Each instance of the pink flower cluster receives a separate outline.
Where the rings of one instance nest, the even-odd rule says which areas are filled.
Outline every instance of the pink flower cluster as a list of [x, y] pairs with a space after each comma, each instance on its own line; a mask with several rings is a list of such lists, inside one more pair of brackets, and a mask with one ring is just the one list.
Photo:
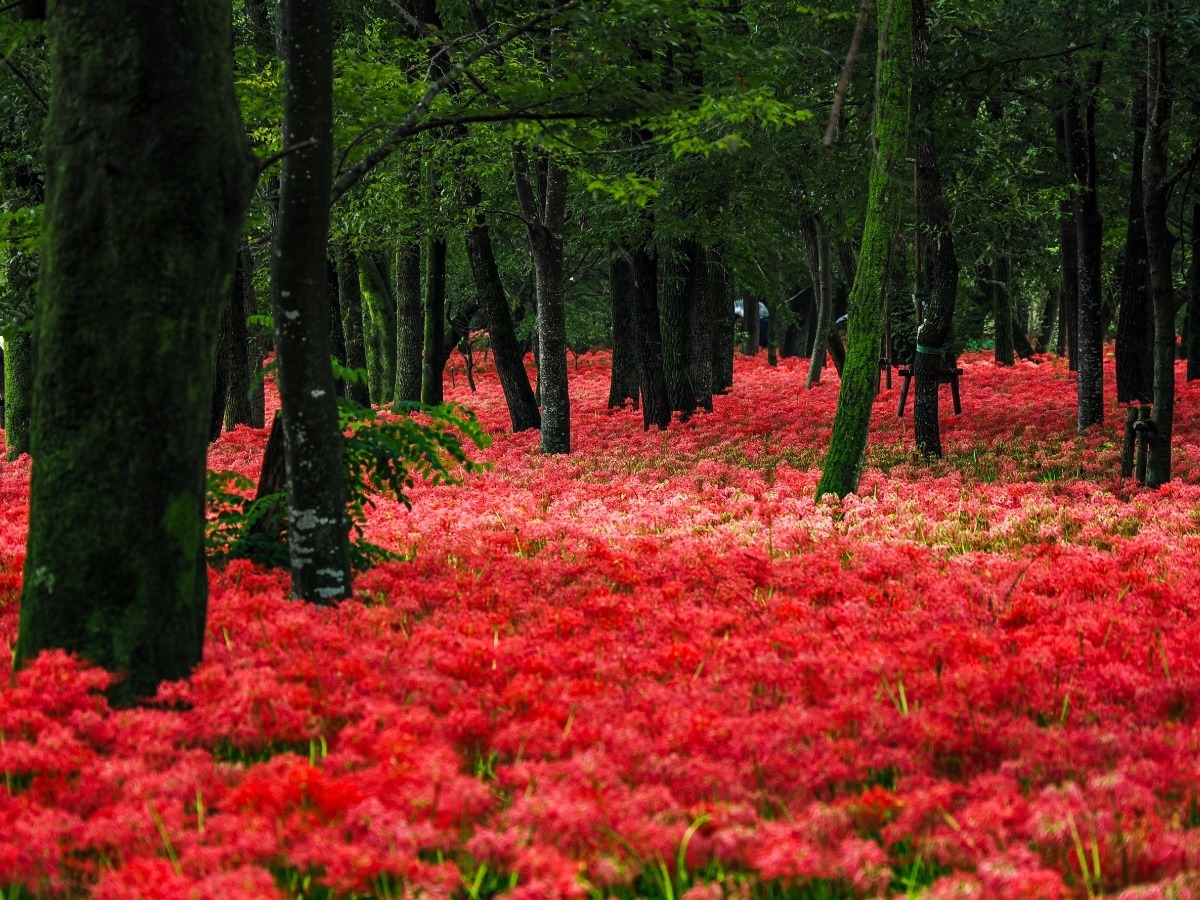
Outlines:
[[[212, 574], [206, 658], [190, 680], [164, 686], [155, 705], [114, 712], [100, 693], [111, 677], [60, 654], [46, 654], [0, 691], [0, 886], [46, 897], [161, 898], [324, 896], [557, 898], [659, 896], [702, 898], [803, 895], [876, 897], [926, 890], [929, 897], [1184, 897], [1200, 893], [1200, 702], [1200, 387], [1180, 381], [1176, 482], [1154, 493], [1118, 479], [1120, 409], [1083, 438], [1074, 434], [1074, 383], [1058, 361], [1000, 369], [981, 356], [965, 360], [962, 417], [942, 413], [946, 458], [930, 467], [912, 454], [911, 418], [895, 417], [896, 387], [880, 396], [862, 490], [844, 501], [812, 500], [836, 399], [836, 377], [806, 392], [804, 362], [739, 358], [735, 390], [688, 423], [645, 434], [633, 410], [606, 411], [608, 358], [589, 354], [572, 373], [574, 454], [542, 457], [535, 432], [508, 436], [502, 394], [490, 368], [477, 368], [478, 395], [454, 371], [452, 399], [470, 404], [497, 440], [481, 455], [495, 466], [460, 485], [415, 488], [413, 511], [380, 502], [366, 537], [412, 555], [359, 577], [355, 601], [330, 610], [288, 601], [285, 575], [236, 562]], [[15, 642], [29, 462], [0, 464], [0, 641]], [[214, 446], [211, 465], [255, 475], [266, 433], [240, 428]]]

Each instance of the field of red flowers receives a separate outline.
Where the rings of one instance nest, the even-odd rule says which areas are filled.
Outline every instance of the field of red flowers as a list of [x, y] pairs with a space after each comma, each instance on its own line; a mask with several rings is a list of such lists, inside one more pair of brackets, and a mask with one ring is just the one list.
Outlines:
[[[718, 898], [1200, 896], [1200, 386], [1180, 383], [1176, 482], [1154, 493], [1118, 479], [1121, 411], [1111, 405], [1105, 428], [1074, 436], [1074, 383], [1058, 361], [1000, 369], [982, 356], [965, 360], [963, 416], [943, 418], [947, 459], [929, 467], [912, 456], [911, 418], [895, 418], [896, 388], [882, 395], [860, 494], [844, 500], [812, 501], [836, 396], [835, 376], [806, 392], [804, 362], [738, 359], [736, 389], [687, 424], [644, 434], [636, 411], [605, 411], [608, 358], [588, 355], [572, 373], [574, 454], [543, 458], [535, 434], [509, 435], [498, 383], [485, 366], [474, 395], [454, 368], [452, 398], [471, 405], [496, 440], [481, 456], [495, 466], [460, 485], [416, 488], [413, 510], [380, 502], [367, 536], [408, 556], [359, 577], [356, 600], [330, 610], [288, 601], [286, 577], [239, 562], [212, 573], [207, 658], [189, 681], [163, 687], [156, 705], [113, 712], [99, 693], [110, 676], [48, 654], [0, 689], [0, 897], [195, 898], [333, 897]], [[0, 464], [0, 643], [14, 643], [29, 473], [28, 460]], [[266, 434], [241, 428], [215, 445], [211, 465], [256, 474]]]

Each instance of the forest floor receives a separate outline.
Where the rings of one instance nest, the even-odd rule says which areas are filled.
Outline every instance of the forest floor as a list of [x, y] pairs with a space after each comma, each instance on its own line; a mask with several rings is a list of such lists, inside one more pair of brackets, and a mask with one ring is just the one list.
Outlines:
[[[717, 898], [952, 897], [1186, 897], [1200, 894], [1200, 386], [1179, 381], [1175, 482], [1154, 493], [1118, 478], [1122, 411], [1110, 402], [1103, 427], [1075, 436], [1075, 382], [1058, 360], [999, 369], [982, 354], [965, 358], [960, 418], [943, 398], [944, 460], [928, 466], [913, 454], [912, 417], [896, 418], [897, 387], [880, 397], [860, 494], [844, 500], [812, 500], [836, 399], [836, 375], [805, 391], [806, 362], [738, 358], [735, 390], [688, 423], [646, 434], [635, 410], [607, 411], [608, 357], [585, 355], [571, 372], [574, 454], [542, 457], [536, 433], [510, 434], [498, 382], [485, 366], [471, 395], [455, 355], [449, 397], [472, 406], [495, 442], [475, 455], [494, 466], [456, 486], [416, 487], [412, 511], [380, 501], [366, 536], [409, 556], [358, 577], [355, 601], [330, 610], [288, 601], [286, 576], [237, 561], [212, 574], [206, 659], [189, 681], [163, 687], [156, 706], [112, 712], [98, 692], [109, 676], [49, 653], [0, 690], [0, 896], [210, 897]], [[0, 643], [14, 644], [29, 480], [28, 460], [0, 464]], [[210, 465], [256, 476], [266, 432], [239, 428], [215, 445]]]

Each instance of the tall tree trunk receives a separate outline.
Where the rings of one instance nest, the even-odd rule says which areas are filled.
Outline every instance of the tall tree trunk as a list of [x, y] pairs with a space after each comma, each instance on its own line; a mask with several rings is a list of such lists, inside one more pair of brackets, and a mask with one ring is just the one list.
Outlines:
[[889, 182], [907, 155], [909, 106], [911, 86], [912, 12], [909, 0], [894, 0], [880, 11], [881, 39], [875, 119], [875, 152], [871, 170], [864, 233], [849, 305], [848, 346], [830, 444], [817, 490], [818, 498], [830, 492], [842, 496], [857, 490], [865, 455], [871, 413], [879, 377], [878, 353], [883, 326], [884, 297], [888, 254], [898, 227], [900, 192]]
[[1011, 366], [1015, 363], [1014, 350], [1014, 335], [1012, 302], [1008, 287], [1009, 271], [1009, 259], [1005, 254], [998, 254], [994, 267], [990, 269], [991, 279], [990, 287], [995, 331], [994, 359], [998, 365]]
[[447, 249], [444, 235], [433, 235], [428, 244], [426, 281], [424, 303], [424, 323], [421, 372], [421, 399], [424, 404], [437, 405], [444, 402], [444, 366], [448, 356], [444, 343], [446, 320], [446, 271]]
[[[342, 246], [338, 253], [339, 293], [341, 300], [342, 330], [346, 353], [346, 366], [360, 372], [367, 371], [367, 364], [363, 328], [363, 308], [359, 272], [359, 260], [350, 246]], [[347, 395], [350, 400], [363, 407], [369, 407], [372, 400], [368, 381], [357, 381], [349, 385]]]
[[626, 255], [614, 247], [609, 253], [609, 278], [613, 353], [608, 408], [622, 407], [627, 399], [631, 400], [635, 409], [639, 407], [639, 395], [637, 361], [637, 343], [634, 314], [634, 281], [631, 263]]
[[[1061, 200], [1059, 207], [1059, 258], [1060, 278], [1058, 312], [1059, 324], [1057, 348], [1058, 355], [1067, 355], [1069, 371], [1077, 371], [1078, 357], [1078, 302], [1079, 286], [1078, 279], [1079, 265], [1078, 240], [1071, 198]], [[1067, 160], [1067, 132], [1064, 117], [1060, 115], [1055, 118], [1054, 123], [1060, 168], [1066, 172], [1070, 171]]]
[[635, 284], [635, 306], [640, 384], [644, 430], [653, 425], [665, 430], [670, 423], [672, 413], [663, 367], [657, 279], [658, 266], [656, 257], [647, 246], [640, 246], [632, 252], [632, 262]]
[[402, 244], [397, 252], [395, 286], [397, 335], [395, 400], [415, 402], [421, 400], [421, 388], [425, 326], [424, 309], [421, 291], [421, 274], [422, 256], [420, 243], [414, 241]]
[[34, 364], [33, 336], [31, 332], [22, 330], [13, 334], [5, 346], [3, 378], [5, 446], [7, 459], [13, 460], [30, 450], [31, 422], [33, 407]]
[[363, 301], [367, 365], [372, 402], [383, 404], [392, 403], [396, 377], [396, 301], [392, 294], [389, 261], [382, 252], [362, 254], [359, 259], [361, 296]]
[[514, 172], [518, 199], [525, 222], [535, 269], [537, 310], [538, 392], [542, 410], [541, 452], [556, 454], [570, 452], [570, 402], [568, 388], [563, 264], [566, 193], [566, 171], [545, 156], [538, 161], [537, 191], [525, 154], [519, 149], [514, 149]]
[[1191, 252], [1189, 276], [1189, 294], [1187, 316], [1188, 340], [1186, 377], [1188, 381], [1200, 379], [1200, 201], [1192, 206], [1191, 239]]
[[743, 319], [747, 332], [747, 338], [745, 354], [751, 356], [756, 356], [761, 348], [761, 315], [757, 298], [748, 294], [743, 301]]
[[698, 407], [692, 379], [691, 353], [692, 343], [691, 327], [692, 321], [691, 299], [687, 287], [689, 277], [687, 251], [680, 245], [660, 254], [658, 262], [658, 280], [661, 342], [664, 376], [671, 410], [679, 413], [681, 421], [687, 421]]
[[713, 251], [708, 254], [708, 277], [711, 335], [712, 371], [713, 375], [712, 390], [714, 394], [721, 394], [733, 387], [733, 365], [735, 342], [735, 318], [733, 314], [733, 287], [732, 276], [719, 253]]
[[1090, 426], [1103, 421], [1103, 324], [1101, 271], [1102, 223], [1098, 202], [1095, 122], [1097, 95], [1100, 79], [1100, 63], [1095, 63], [1087, 86], [1077, 87], [1064, 106], [1067, 166], [1074, 185], [1073, 206], [1078, 252], [1077, 341], [1078, 430], [1081, 434]]
[[824, 223], [810, 216], [801, 219], [801, 233], [812, 279], [816, 312], [815, 334], [806, 385], [809, 389], [819, 383], [826, 361], [830, 333], [833, 327], [833, 287], [829, 238]]
[[279, 365], [278, 374], [286, 453], [289, 554], [293, 596], [318, 603], [334, 603], [350, 595], [351, 582], [342, 443], [330, 357], [326, 271], [332, 155], [332, 61], [333, 33], [330, 0], [282, 0], [280, 7], [284, 77], [283, 146], [293, 147], [310, 140], [311, 145], [283, 157], [278, 218], [271, 261], [272, 298]]
[[248, 247], [244, 245], [237, 253], [234, 281], [230, 295], [228, 316], [231, 336], [228, 399], [225, 426], [230, 429], [239, 424], [256, 427], [253, 404], [252, 387], [258, 361], [252, 339], [247, 327], [246, 318], [254, 308], [253, 277]]
[[1144, 208], [1143, 159], [1147, 113], [1146, 81], [1144, 74], [1135, 79], [1132, 103], [1133, 151], [1131, 159], [1132, 171], [1128, 210], [1128, 220], [1121, 277], [1115, 356], [1117, 398], [1120, 403], [1151, 402], [1153, 388], [1153, 314], [1148, 291], [1148, 266]]
[[468, 188], [467, 206], [474, 211], [473, 223], [468, 229], [466, 239], [467, 251], [479, 300], [488, 322], [491, 351], [507, 404], [514, 432], [541, 427], [540, 415], [524, 362], [524, 352], [517, 338], [508, 302], [495, 259], [490, 233], [481, 209], [482, 198], [478, 185]]
[[691, 380], [697, 405], [710, 413], [713, 409], [713, 363], [711, 351], [713, 336], [712, 312], [710, 299], [708, 253], [697, 240], [686, 240], [683, 245], [687, 258], [688, 277], [685, 283], [685, 295], [690, 314], [690, 328], [691, 344], [689, 350], [691, 369]]
[[[329, 338], [331, 355], [344, 369], [347, 364], [347, 358], [342, 320], [342, 313], [340, 297], [340, 278], [338, 268], [331, 254], [327, 259], [326, 272], [326, 289], [328, 308]], [[337, 396], [344, 398], [348, 396], [346, 382], [335, 379]]]
[[204, 528], [206, 430], [219, 319], [233, 276], [238, 237], [251, 189], [251, 168], [233, 89], [231, 9], [218, 3], [141, 0], [63, 1], [50, 9], [51, 88], [46, 137], [46, 190], [37, 322], [32, 437], [34, 472], [15, 664], [24, 665], [43, 649], [62, 648], [126, 676], [109, 690], [110, 701], [124, 703], [153, 694], [161, 680], [186, 678], [203, 652], [207, 591]]
[[222, 312], [218, 332], [218, 339], [215, 357], [213, 384], [210, 397], [210, 409], [208, 439], [210, 443], [216, 441], [221, 435], [224, 425], [229, 391], [230, 371], [232, 364], [232, 303], [227, 299], [222, 305]]

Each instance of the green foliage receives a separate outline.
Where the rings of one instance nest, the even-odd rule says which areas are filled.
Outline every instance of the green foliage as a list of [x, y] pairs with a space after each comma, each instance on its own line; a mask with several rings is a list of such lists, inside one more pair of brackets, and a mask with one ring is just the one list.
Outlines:
[[[491, 467], [469, 459], [464, 440], [485, 449], [491, 442], [471, 412], [452, 404], [428, 406], [412, 402], [399, 402], [385, 416], [347, 400], [339, 400], [339, 416], [344, 436], [343, 445], [348, 517], [352, 528], [351, 565], [358, 572], [386, 560], [402, 558], [396, 553], [366, 540], [363, 527], [377, 496], [395, 500], [411, 508], [410, 490], [420, 480], [434, 485], [460, 483], [460, 474], [484, 471]], [[288, 566], [286, 539], [287, 497], [281, 492], [253, 498], [254, 483], [238, 472], [208, 471], [207, 516], [207, 546], [211, 561], [245, 558], [270, 567]], [[359, 370], [349, 370], [335, 364], [335, 374], [347, 381], [361, 381], [366, 375]]]

